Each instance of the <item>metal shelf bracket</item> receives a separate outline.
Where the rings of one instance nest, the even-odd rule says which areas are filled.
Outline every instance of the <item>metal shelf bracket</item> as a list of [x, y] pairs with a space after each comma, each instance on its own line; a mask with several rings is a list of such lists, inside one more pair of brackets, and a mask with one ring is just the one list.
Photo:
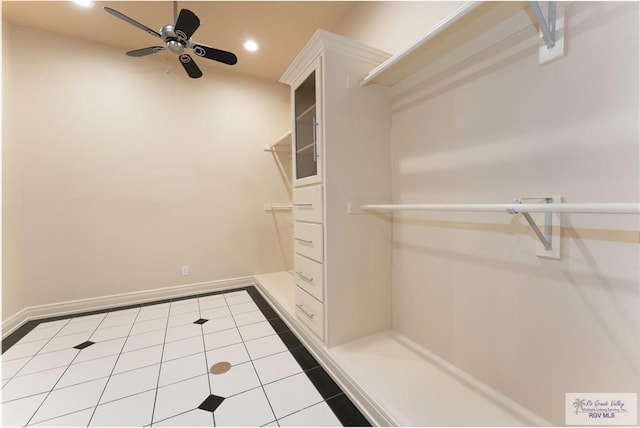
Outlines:
[[548, 24], [541, 9], [538, 1], [530, 1], [531, 6], [539, 26], [548, 49], [552, 49], [556, 43], [556, 1], [549, 1], [547, 14], [548, 16]]
[[539, 64], [543, 64], [552, 61], [565, 55], [564, 41], [565, 37], [565, 21], [564, 19], [566, 2], [560, 2], [559, 4], [555, 1], [551, 1], [547, 2], [547, 15], [546, 20], [539, 1], [530, 1], [530, 5], [539, 27], [541, 37], [543, 41], [539, 48]]
[[[536, 223], [528, 212], [519, 212], [515, 209], [509, 209], [506, 211], [510, 214], [522, 214], [522, 215], [538, 238], [546, 251], [553, 251], [553, 218], [552, 213], [545, 213], [544, 218], [544, 234], [540, 229]], [[524, 199], [543, 199], [546, 204], [553, 203], [553, 198], [518, 198], [513, 200], [513, 204], [521, 204]]]

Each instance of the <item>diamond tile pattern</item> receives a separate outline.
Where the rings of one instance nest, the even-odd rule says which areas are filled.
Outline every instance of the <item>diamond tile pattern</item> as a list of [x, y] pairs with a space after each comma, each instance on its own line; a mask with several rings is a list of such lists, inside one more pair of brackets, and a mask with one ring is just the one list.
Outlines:
[[[50, 426], [332, 426], [369, 426], [368, 422], [252, 285], [234, 290], [78, 315], [64, 319], [46, 320], [23, 326], [3, 341], [1, 426], [45, 425]], [[232, 366], [226, 373], [211, 375], [208, 368], [221, 361], [228, 361]]]
[[73, 347], [76, 349], [81, 350], [82, 350], [96, 343], [90, 341], [86, 341], [82, 343]]
[[199, 409], [211, 412], [213, 413], [220, 405], [224, 400], [226, 398], [215, 395], [209, 395], [198, 407]]

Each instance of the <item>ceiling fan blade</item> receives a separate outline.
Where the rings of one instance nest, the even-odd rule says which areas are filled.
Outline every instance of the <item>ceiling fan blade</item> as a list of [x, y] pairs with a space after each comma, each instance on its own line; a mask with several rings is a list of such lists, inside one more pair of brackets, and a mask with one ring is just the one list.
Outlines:
[[220, 62], [230, 65], [233, 65], [237, 63], [237, 59], [236, 55], [230, 52], [221, 50], [201, 44], [191, 43], [189, 47], [193, 50], [196, 55]]
[[179, 40], [188, 41], [200, 25], [200, 21], [198, 17], [191, 11], [187, 9], [181, 9], [180, 13], [177, 19], [174, 29], [175, 33]]
[[167, 48], [159, 46], [152, 46], [154, 47], [149, 47], [141, 49], [130, 51], [126, 53], [128, 56], [135, 57], [140, 57], [152, 54], [163, 51]]
[[200, 69], [197, 65], [193, 60], [189, 54], [183, 54], [178, 57], [180, 61], [188, 75], [192, 78], [199, 78], [203, 75]]
[[161, 38], [161, 34], [154, 30], [140, 23], [129, 17], [114, 9], [108, 7], [104, 7], [104, 10], [114, 16], [130, 24], [135, 26], [152, 35], [156, 37]]

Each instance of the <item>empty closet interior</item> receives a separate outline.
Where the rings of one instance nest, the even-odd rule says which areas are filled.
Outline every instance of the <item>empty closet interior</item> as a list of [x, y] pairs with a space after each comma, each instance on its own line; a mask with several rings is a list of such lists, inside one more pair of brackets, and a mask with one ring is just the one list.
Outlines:
[[[66, 2], [3, 2], [2, 51], [3, 137], [3, 252], [2, 320], [3, 338], [27, 321], [252, 286], [267, 303], [372, 424], [384, 426], [564, 426], [577, 411], [569, 401], [572, 393], [640, 393], [640, 8], [635, 2], [188, 2], [204, 18], [207, 7], [235, 8], [235, 17], [278, 6], [281, 13], [259, 20], [286, 32], [304, 24], [283, 19], [289, 11], [307, 7], [314, 19], [327, 19], [321, 8], [335, 8], [341, 17], [309, 32], [276, 75], [268, 65], [283, 58], [278, 49], [265, 43], [262, 53], [249, 54], [237, 49], [239, 66], [268, 58], [255, 76], [217, 68], [205, 69], [203, 79], [189, 79], [180, 62], [126, 57], [123, 48], [10, 21], [12, 9], [63, 6]], [[170, 2], [119, 2], [122, 9], [154, 6], [154, 12], [171, 17]]]
[[338, 35], [317, 31], [280, 80], [291, 86], [292, 118], [291, 147], [294, 270], [255, 276], [259, 285], [380, 425], [564, 425], [567, 393], [575, 391], [637, 392], [640, 382], [638, 337], [638, 138], [638, 5], [558, 3], [550, 13], [545, 3], [468, 3], [425, 33], [418, 41], [391, 55]]

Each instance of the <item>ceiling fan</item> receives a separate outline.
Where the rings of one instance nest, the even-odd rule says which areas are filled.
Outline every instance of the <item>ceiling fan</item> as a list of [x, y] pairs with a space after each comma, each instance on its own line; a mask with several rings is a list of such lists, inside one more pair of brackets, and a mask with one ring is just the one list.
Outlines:
[[198, 56], [230, 65], [237, 64], [237, 58], [235, 54], [191, 41], [191, 38], [200, 25], [200, 20], [193, 12], [187, 9], [182, 9], [177, 15], [177, 2], [173, 1], [175, 25], [166, 25], [158, 32], [144, 25], [112, 8], [104, 7], [105, 11], [118, 18], [158, 38], [162, 39], [166, 46], [154, 46], [126, 52], [127, 56], [140, 57], [160, 52], [168, 49], [177, 55], [180, 62], [188, 75], [192, 78], [198, 78], [202, 77], [202, 72], [191, 56], [184, 50], [191, 50]]

